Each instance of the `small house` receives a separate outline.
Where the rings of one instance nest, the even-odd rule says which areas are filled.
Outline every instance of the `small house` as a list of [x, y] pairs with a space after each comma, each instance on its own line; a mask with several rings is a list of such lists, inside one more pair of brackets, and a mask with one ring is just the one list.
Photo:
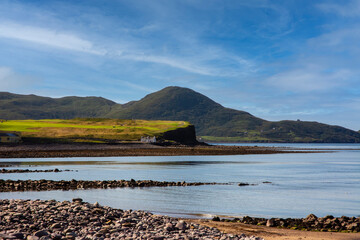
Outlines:
[[0, 132], [0, 143], [19, 143], [21, 140], [21, 134], [16, 132], [10, 132], [12, 133], [4, 132]]
[[151, 137], [148, 136], [144, 137], [142, 135], [141, 140], [141, 142], [146, 143], [156, 143], [156, 137], [155, 136]]

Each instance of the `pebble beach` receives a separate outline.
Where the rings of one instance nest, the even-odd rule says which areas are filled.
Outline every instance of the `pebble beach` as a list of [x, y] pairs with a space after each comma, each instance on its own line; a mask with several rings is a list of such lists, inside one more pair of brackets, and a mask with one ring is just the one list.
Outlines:
[[155, 215], [148, 212], [116, 209], [104, 206], [100, 206], [97, 202], [93, 204], [84, 202], [81, 198], [77, 198], [72, 201], [65, 201], [61, 202], [53, 200], [0, 200], [0, 239], [10, 239], [47, 240], [52, 239], [56, 240], [67, 239], [71, 240], [84, 239], [108, 240], [115, 239], [151, 239], [155, 240], [170, 239], [219, 239], [250, 240], [263, 240], [260, 237], [222, 233], [218, 229], [204, 226], [165, 216]]

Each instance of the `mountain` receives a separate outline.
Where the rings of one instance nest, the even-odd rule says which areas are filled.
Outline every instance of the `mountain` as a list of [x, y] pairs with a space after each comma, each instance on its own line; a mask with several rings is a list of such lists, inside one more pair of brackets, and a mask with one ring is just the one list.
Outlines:
[[122, 105], [103, 98], [95, 97], [67, 97], [55, 99], [30, 95], [20, 95], [8, 93], [0, 93], [0, 119], [24, 119], [63, 118], [68, 119], [78, 117], [100, 117], [111, 118], [132, 119], [189, 121], [196, 126], [197, 135], [208, 141], [276, 142], [360, 142], [360, 133], [338, 126], [333, 126], [316, 122], [296, 121], [287, 121], [271, 122], [256, 117], [247, 112], [226, 108], [203, 95], [188, 88], [174, 87], [168, 87], [148, 95], [138, 101], [133, 101]]
[[162, 120], [181, 120], [188, 121], [195, 125], [196, 129], [197, 135], [208, 141], [214, 141], [269, 142], [360, 142], [360, 133], [338, 126], [332, 126], [316, 122], [290, 121], [271, 122], [256, 117], [247, 112], [226, 108], [215, 102], [209, 98], [199, 93], [187, 88], [175, 87], [168, 87], [156, 92], [148, 95], [138, 101], [134, 101], [123, 105], [121, 109], [114, 109], [105, 116], [113, 118], [128, 118], [153, 120], [157, 119]]
[[230, 137], [237, 136], [236, 129], [254, 129], [267, 121], [255, 117], [246, 112], [226, 108], [215, 102], [209, 98], [188, 88], [174, 87], [168, 87], [157, 92], [147, 95], [143, 99], [124, 104], [120, 110], [115, 109], [105, 116], [112, 118], [127, 118], [157, 120], [183, 120], [188, 121], [195, 125], [198, 135], [204, 135], [226, 137]]

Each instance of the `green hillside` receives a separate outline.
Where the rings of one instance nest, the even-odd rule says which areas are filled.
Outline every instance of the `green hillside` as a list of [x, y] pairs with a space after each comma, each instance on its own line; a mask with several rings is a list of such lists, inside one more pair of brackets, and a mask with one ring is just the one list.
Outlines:
[[0, 122], [0, 131], [13, 132], [20, 132], [24, 141], [33, 142], [37, 141], [50, 142], [107, 142], [130, 141], [138, 141], [143, 136], [152, 136], [161, 137], [165, 132], [181, 128], [185, 128], [189, 126], [189, 122], [179, 121], [158, 121], [136, 120], [107, 119], [93, 118], [88, 118], [82, 119], [78, 118], [69, 120], [59, 119], [25, 120], [9, 120]]
[[98, 97], [68, 97], [58, 98], [42, 97], [34, 95], [21, 95], [4, 92], [0, 92], [0, 119], [70, 119], [80, 117], [101, 117], [110, 111], [113, 106], [119, 105], [112, 101]]
[[47, 118], [52, 119], [56, 118], [69, 119], [77, 117], [94, 117], [126, 119], [164, 120], [185, 121], [195, 125], [198, 136], [208, 141], [256, 142], [342, 142], [347, 143], [360, 142], [360, 133], [338, 126], [333, 126], [316, 122], [290, 121], [271, 122], [256, 117], [247, 112], [226, 108], [203, 95], [188, 88], [174, 87], [168, 87], [148, 95], [138, 101], [133, 101], [123, 105], [98, 97], [68, 97], [55, 99], [30, 95], [20, 95], [8, 93], [0, 93], [0, 119], [42, 119]]
[[177, 87], [167, 87], [157, 92], [147, 95], [143, 99], [123, 105], [121, 109], [113, 109], [106, 117], [122, 118], [157, 119], [182, 120], [188, 121], [195, 125], [198, 136], [207, 141], [242, 142], [360, 142], [360, 133], [337, 126], [332, 126], [315, 122], [291, 121], [270, 122], [256, 117], [246, 112], [227, 108], [224, 107], [205, 96], [190, 89]]
[[168, 120], [166, 119], [177, 120], [185, 120], [190, 122], [196, 126], [197, 134], [202, 135], [229, 137], [237, 136], [235, 129], [254, 129], [267, 121], [257, 118], [246, 112], [225, 108], [207, 97], [190, 89], [177, 87], [168, 87], [160, 91], [150, 94], [138, 101], [124, 104], [120, 110], [115, 109], [105, 116], [107, 117], [118, 118], [151, 119]]

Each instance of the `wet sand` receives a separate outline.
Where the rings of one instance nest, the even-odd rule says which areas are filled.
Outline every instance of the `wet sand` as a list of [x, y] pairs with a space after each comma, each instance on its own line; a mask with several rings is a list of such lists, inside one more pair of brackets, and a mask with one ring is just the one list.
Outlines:
[[214, 227], [226, 233], [235, 234], [243, 233], [247, 235], [254, 235], [263, 238], [267, 240], [331, 240], [360, 240], [360, 233], [350, 233], [328, 232], [323, 232], [307, 231], [284, 229], [280, 228], [276, 228], [261, 226], [257, 226], [246, 224], [241, 223], [221, 222], [217, 222], [201, 219], [186, 219], [187, 223], [188, 222], [199, 224], [209, 227]]
[[99, 157], [122, 156], [170, 156], [193, 155], [232, 155], [255, 154], [295, 153], [304, 153], [307, 152], [281, 148], [248, 146], [208, 146], [204, 145], [192, 146], [163, 146], [147, 144], [116, 144], [112, 145], [108, 144], [25, 144], [20, 144], [18, 145], [4, 145], [0, 146], [0, 158], [43, 158], [66, 157]]

